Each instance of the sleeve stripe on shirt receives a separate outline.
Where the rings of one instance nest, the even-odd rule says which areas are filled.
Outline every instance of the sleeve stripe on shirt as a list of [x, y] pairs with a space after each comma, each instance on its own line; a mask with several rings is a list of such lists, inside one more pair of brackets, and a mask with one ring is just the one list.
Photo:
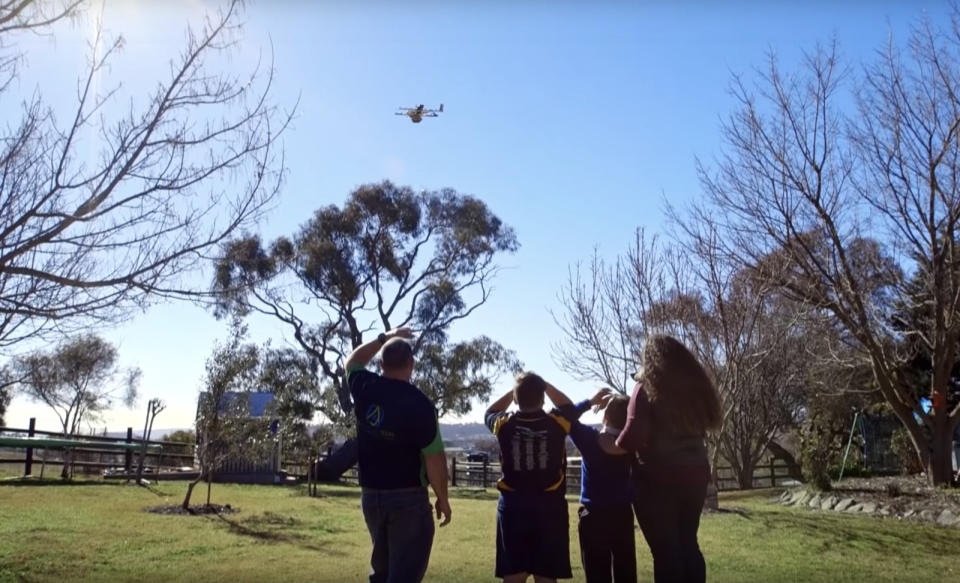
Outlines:
[[512, 415], [508, 414], [505, 414], [496, 419], [493, 425], [492, 430], [493, 435], [497, 435], [502, 426], [509, 420]]
[[351, 374], [360, 370], [365, 370], [365, 367], [359, 364], [352, 364], [346, 369], [345, 379], [349, 382]]
[[438, 426], [434, 439], [425, 447], [421, 449], [422, 455], [427, 456], [444, 452], [444, 444], [442, 440], [440, 431]]
[[548, 416], [558, 423], [565, 433], [569, 434], [571, 427], [571, 423], [566, 419], [559, 415], [551, 414]]

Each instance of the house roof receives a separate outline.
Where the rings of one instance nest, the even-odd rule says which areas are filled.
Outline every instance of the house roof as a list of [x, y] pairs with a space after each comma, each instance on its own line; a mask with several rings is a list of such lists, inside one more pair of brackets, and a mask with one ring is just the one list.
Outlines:
[[[250, 417], [256, 418], [265, 416], [268, 412], [269, 405], [274, 401], [274, 394], [270, 392], [252, 391], [248, 393], [231, 391], [224, 394], [220, 407], [222, 412], [226, 405], [243, 396], [248, 396], [248, 408]], [[203, 399], [207, 392], [201, 392], [200, 398]]]

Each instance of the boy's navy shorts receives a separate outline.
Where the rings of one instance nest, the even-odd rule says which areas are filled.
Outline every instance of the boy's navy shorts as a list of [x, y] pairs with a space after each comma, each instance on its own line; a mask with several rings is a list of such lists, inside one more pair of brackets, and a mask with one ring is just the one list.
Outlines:
[[497, 511], [496, 560], [495, 576], [499, 578], [522, 572], [556, 579], [572, 577], [569, 553], [568, 505], [562, 493], [543, 493], [531, 494], [501, 493]]

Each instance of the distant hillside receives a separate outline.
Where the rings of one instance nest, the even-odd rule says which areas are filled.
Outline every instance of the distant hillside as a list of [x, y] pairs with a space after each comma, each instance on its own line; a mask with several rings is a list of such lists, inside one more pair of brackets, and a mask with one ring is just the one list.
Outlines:
[[[441, 435], [446, 443], [465, 441], [473, 441], [484, 438], [490, 437], [490, 433], [484, 424], [478, 423], [460, 423], [452, 424], [440, 423]], [[165, 435], [181, 430], [189, 431], [193, 428], [169, 428], [167, 429], [154, 429], [152, 433], [152, 439], [159, 439]], [[126, 437], [126, 431], [111, 431], [106, 434], [107, 436], [122, 439]], [[134, 436], [139, 437], [141, 430], [134, 429]]]
[[492, 438], [492, 436], [487, 428], [484, 424], [478, 423], [448, 424], [440, 423], [441, 436], [448, 447], [463, 447], [468, 448], [478, 441]]

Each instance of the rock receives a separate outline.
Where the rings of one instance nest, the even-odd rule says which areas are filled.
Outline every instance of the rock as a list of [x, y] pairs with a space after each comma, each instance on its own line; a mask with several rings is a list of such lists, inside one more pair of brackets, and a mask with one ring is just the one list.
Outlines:
[[874, 502], [864, 502], [861, 506], [861, 512], [870, 514], [874, 513], [877, 509], [877, 504]]
[[864, 505], [860, 503], [856, 503], [845, 510], [846, 513], [857, 513], [861, 511], [863, 506]]
[[956, 516], [948, 509], [944, 509], [939, 515], [936, 520], [936, 524], [943, 526], [953, 526], [955, 523], [960, 522], [960, 518]]
[[799, 506], [805, 504], [809, 501], [813, 494], [805, 490], [800, 490], [793, 498], [793, 504]]
[[890, 508], [885, 506], [880, 506], [877, 512], [877, 513], [882, 516], [890, 516], [891, 512]]
[[915, 516], [916, 515], [916, 511], [914, 509], [910, 509], [903, 513], [903, 518], [910, 518]]
[[834, 507], [833, 510], [840, 512], [845, 511], [856, 503], [854, 499], [850, 498], [841, 499]]
[[833, 496], [828, 496], [821, 501], [820, 506], [820, 510], [830, 510], [834, 508], [838, 503], [838, 499]]
[[821, 498], [819, 493], [811, 498], [807, 503], [808, 507], [818, 509], [820, 508]]
[[920, 511], [919, 515], [920, 519], [927, 521], [935, 521], [935, 516], [933, 510], [925, 509]]

